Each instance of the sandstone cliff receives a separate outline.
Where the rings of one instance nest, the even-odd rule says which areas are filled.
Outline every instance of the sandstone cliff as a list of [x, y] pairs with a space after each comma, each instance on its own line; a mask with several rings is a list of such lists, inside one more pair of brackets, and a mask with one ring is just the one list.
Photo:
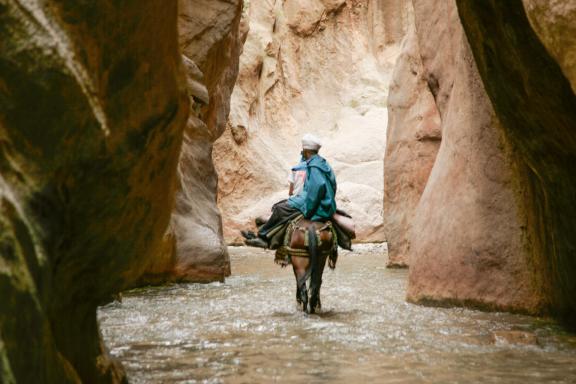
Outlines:
[[435, 161], [441, 138], [440, 117], [434, 96], [434, 82], [423, 66], [413, 20], [412, 19], [393, 73], [388, 101], [388, 111], [389, 115], [384, 170], [384, 214], [385, 232], [388, 244], [389, 267], [406, 267], [410, 250], [410, 235], [415, 212]]
[[96, 306], [109, 300], [111, 294], [130, 285], [142, 274], [159, 250], [162, 237], [170, 218], [177, 164], [188, 107], [182, 61], [177, 42], [177, 2], [145, 0], [120, 4], [112, 1], [82, 2], [64, 1], [40, 1], [0, 2], [0, 248], [0, 381], [10, 383], [118, 382], [124, 380], [123, 371], [109, 360], [100, 339], [96, 318]]
[[481, 4], [458, 0], [458, 8], [474, 57], [488, 95], [501, 122], [501, 130], [514, 151], [519, 177], [523, 185], [522, 193], [518, 193], [517, 202], [526, 218], [525, 235], [530, 245], [523, 261], [538, 269], [539, 294], [545, 297], [545, 311], [568, 320], [572, 327], [576, 322], [576, 259], [576, 206], [574, 202], [576, 187], [576, 123], [575, 69], [576, 62], [573, 30], [576, 24], [574, 20], [575, 4], [568, 0], [546, 2], [533, 0], [501, 2], [487, 1]]
[[171, 280], [205, 282], [223, 279], [230, 274], [230, 263], [222, 231], [222, 221], [216, 202], [218, 179], [212, 161], [212, 144], [224, 131], [229, 112], [230, 98], [238, 71], [238, 62], [243, 41], [243, 35], [240, 30], [240, 19], [242, 11], [242, 1], [179, 0], [179, 39], [188, 77], [188, 87], [192, 112], [188, 119], [178, 166], [178, 180], [175, 205], [169, 229], [165, 237], [164, 248], [144, 277], [144, 281], [151, 282]]
[[441, 117], [442, 140], [436, 160], [412, 221], [408, 299], [417, 302], [446, 302], [512, 310], [535, 312], [542, 306], [542, 298], [538, 293], [535, 270], [525, 262], [527, 244], [523, 229], [526, 224], [516, 201], [516, 194], [520, 189], [514, 173], [514, 160], [500, 132], [500, 125], [484, 89], [459, 20], [455, 1], [446, 1], [439, 6], [428, 1], [414, 1], [416, 30], [423, 63]]
[[233, 93], [229, 127], [215, 145], [214, 157], [220, 180], [218, 199], [223, 214], [225, 238], [229, 241], [239, 241], [238, 230], [252, 225], [253, 217], [269, 214], [272, 203], [287, 197], [289, 168], [299, 161], [301, 135], [306, 132], [314, 132], [324, 140], [324, 147], [321, 151], [335, 169], [339, 181], [338, 204], [354, 216], [358, 226], [358, 236], [361, 241], [382, 241], [382, 208], [383, 174], [382, 155], [384, 151], [387, 114], [386, 106], [389, 80], [406, 24], [407, 12], [405, 1], [311, 0], [264, 1], [252, 0], [246, 14], [250, 29], [241, 59], [239, 78]]
[[[420, 303], [463, 305], [531, 313], [554, 313], [566, 317], [574, 316], [576, 285], [570, 277], [576, 272], [575, 258], [568, 256], [574, 248], [573, 205], [568, 197], [574, 193], [572, 164], [575, 152], [573, 130], [576, 112], [574, 94], [570, 88], [574, 47], [569, 32], [574, 24], [567, 21], [574, 7], [563, 1], [547, 4], [539, 1], [477, 2], [464, 0], [440, 2], [413, 0], [416, 43], [407, 38], [394, 78], [407, 77], [413, 81], [401, 81], [391, 87], [389, 141], [386, 154], [385, 197], [391, 197], [385, 206], [391, 262], [410, 263], [408, 300]], [[423, 144], [418, 141], [419, 124], [435, 127], [437, 109], [442, 139], [430, 173], [427, 169], [434, 155], [432, 148], [422, 156], [420, 149], [403, 153], [402, 148]], [[403, 173], [402, 164], [419, 164], [407, 173]], [[420, 166], [421, 173], [410, 171]], [[414, 122], [410, 116], [421, 116]]]

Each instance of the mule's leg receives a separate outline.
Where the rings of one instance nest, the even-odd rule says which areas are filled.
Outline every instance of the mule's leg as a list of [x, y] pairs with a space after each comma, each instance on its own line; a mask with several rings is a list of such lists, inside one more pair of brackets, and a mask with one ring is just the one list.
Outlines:
[[325, 267], [328, 257], [326, 256], [325, 255], [322, 259], [320, 266], [320, 284], [318, 288], [318, 296], [317, 307], [321, 309], [320, 291], [322, 283], [322, 278]]
[[322, 282], [322, 278], [323, 272], [327, 258], [326, 255], [319, 255], [318, 259], [317, 272], [319, 275], [316, 279], [312, 278], [310, 286], [310, 313], [314, 313], [321, 308], [320, 294], [320, 290]]
[[307, 311], [308, 303], [308, 291], [306, 285], [307, 275], [307, 271], [309, 264], [309, 259], [304, 257], [292, 256], [291, 258], [294, 271], [297, 282], [297, 292], [299, 292], [299, 303], [301, 304], [304, 311]]
[[302, 303], [301, 293], [298, 276], [297, 270], [295, 266], [293, 264], [293, 269], [296, 281], [296, 300], [299, 305], [303, 304]]

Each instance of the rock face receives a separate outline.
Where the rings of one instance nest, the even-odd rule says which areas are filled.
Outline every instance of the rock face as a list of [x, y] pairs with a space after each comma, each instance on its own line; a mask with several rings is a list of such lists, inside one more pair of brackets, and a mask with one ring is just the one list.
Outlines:
[[572, 91], [576, 93], [576, 21], [576, 2], [568, 0], [559, 0], [555, 1], [543, 0], [522, 0], [524, 7], [531, 25], [548, 52], [561, 68], [563, 73], [569, 81], [572, 87]]
[[144, 280], [148, 282], [171, 280], [205, 282], [223, 279], [230, 274], [230, 262], [223, 238], [221, 217], [216, 202], [218, 178], [212, 162], [212, 144], [224, 131], [229, 112], [230, 98], [238, 72], [238, 62], [243, 41], [239, 26], [242, 10], [242, 1], [180, 0], [179, 5], [179, 40], [187, 70], [189, 95], [192, 108], [184, 134], [184, 139], [178, 167], [178, 180], [175, 206], [168, 232], [165, 237], [165, 246], [152, 267], [148, 270]]
[[[481, 4], [470, 1], [458, 1], [458, 9], [480, 73], [488, 95], [501, 122], [501, 130], [515, 152], [517, 169], [525, 189], [518, 196], [518, 204], [526, 218], [525, 233], [530, 245], [524, 261], [538, 268], [541, 294], [545, 296], [549, 312], [568, 320], [571, 325], [576, 324], [576, 257], [576, 206], [574, 202], [576, 187], [576, 124], [576, 99], [573, 86], [575, 78], [573, 73], [574, 35], [566, 32], [574, 30], [574, 18], [566, 19], [575, 12], [572, 1], [541, 2], [516, 0], [508, 2], [486, 1]], [[538, 26], [534, 32], [526, 15], [524, 5], [533, 24]], [[565, 11], [563, 17], [555, 17]]]
[[214, 160], [220, 179], [218, 199], [223, 214], [225, 238], [230, 242], [239, 241], [238, 230], [251, 225], [255, 216], [269, 215], [271, 204], [288, 197], [288, 170], [299, 161], [300, 139], [305, 132], [312, 132], [323, 138], [324, 146], [320, 154], [328, 160], [336, 171], [339, 184], [337, 199], [339, 206], [354, 215], [358, 228], [358, 238], [362, 241], [383, 241], [382, 204], [383, 178], [382, 154], [384, 150], [387, 115], [386, 103], [390, 76], [405, 29], [408, 10], [404, 0], [389, 1], [327, 0], [293, 0], [271, 2], [262, 0], [252, 0], [246, 14], [250, 29], [241, 59], [239, 78], [233, 93], [229, 127], [215, 145]]
[[[518, 202], [521, 185], [513, 153], [501, 133], [501, 126], [482, 84], [458, 16], [455, 1], [434, 2], [423, 0], [415, 0], [414, 5], [415, 32], [419, 54], [411, 54], [421, 59], [422, 67], [414, 69], [414, 77], [423, 76], [428, 86], [421, 85], [416, 98], [403, 113], [410, 115], [420, 111], [422, 116], [402, 127], [412, 142], [416, 142], [419, 123], [430, 128], [434, 139], [441, 129], [442, 140], [431, 171], [427, 176], [434, 149], [430, 147], [422, 159], [418, 150], [406, 153], [389, 148], [385, 161], [388, 174], [394, 178], [385, 184], [392, 187], [386, 196], [414, 188], [405, 212], [394, 213], [409, 224], [400, 231], [388, 233], [391, 254], [398, 252], [410, 265], [407, 297], [409, 301], [421, 303], [469, 305], [490, 309], [500, 309], [536, 313], [546, 306], [546, 299], [542, 294], [536, 266], [526, 262], [529, 244], [525, 231], [527, 220]], [[394, 92], [414, 94], [414, 82], [401, 83]], [[404, 164], [421, 165], [422, 175], [415, 171], [402, 175]], [[417, 103], [419, 98], [424, 100], [423, 109]], [[423, 189], [416, 206], [414, 200]], [[398, 129], [393, 127], [391, 134]]]
[[[572, 277], [576, 274], [574, 206], [576, 145], [575, 139], [576, 99], [574, 95], [573, 54], [573, 2], [565, 1], [512, 0], [507, 2], [462, 0], [439, 2], [413, 0], [417, 48], [407, 39], [394, 76], [399, 78], [411, 68], [412, 80], [393, 83], [390, 96], [391, 121], [385, 164], [387, 212], [393, 212], [387, 225], [390, 254], [410, 264], [407, 300], [419, 303], [458, 305], [541, 314], [554, 314], [576, 323], [576, 283]], [[427, 177], [428, 162], [422, 166], [423, 174], [402, 173], [402, 166], [421, 158], [419, 150], [405, 153], [397, 149], [403, 142], [393, 137], [399, 130], [413, 141], [419, 123], [425, 124], [427, 114], [413, 122], [405, 117], [423, 110], [435, 110], [427, 102], [420, 108], [418, 99], [429, 100], [430, 92], [440, 117], [441, 143], [431, 171]], [[419, 187], [403, 202], [397, 191], [411, 190], [423, 181], [427, 183], [418, 199]], [[418, 76], [423, 76], [428, 86], [414, 87]], [[411, 93], [416, 95], [405, 103], [394, 103]], [[434, 156], [431, 150], [423, 158], [430, 159]]]
[[413, 20], [402, 46], [402, 51], [396, 64], [392, 79], [388, 101], [388, 110], [389, 114], [386, 151], [384, 167], [384, 220], [386, 237], [388, 241], [389, 257], [388, 265], [394, 267], [407, 267], [410, 248], [410, 238], [412, 223], [416, 214], [416, 210], [437, 154], [441, 138], [440, 116], [434, 97], [428, 75], [423, 66]]
[[124, 380], [123, 371], [109, 360], [100, 339], [96, 318], [96, 306], [110, 300], [110, 295], [132, 284], [143, 272], [160, 249], [162, 237], [169, 221], [182, 133], [189, 107], [181, 58], [177, 42], [177, 4], [173, 1], [140, 1], [119, 4], [111, 1], [84, 2], [56, 1], [0, 2], [0, 161], [1, 173], [0, 196], [0, 382], [11, 383], [118, 382]]

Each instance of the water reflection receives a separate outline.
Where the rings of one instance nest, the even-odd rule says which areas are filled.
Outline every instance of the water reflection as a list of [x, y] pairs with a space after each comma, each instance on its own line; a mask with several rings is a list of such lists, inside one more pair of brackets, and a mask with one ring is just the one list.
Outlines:
[[123, 302], [105, 306], [99, 313], [103, 334], [112, 354], [123, 362], [133, 383], [222, 383], [287, 382], [337, 383], [362, 382], [411, 383], [539, 383], [543, 382], [576, 383], [576, 338], [561, 331], [554, 325], [523, 316], [456, 309], [440, 309], [415, 306], [404, 302], [406, 271], [385, 269], [385, 248], [365, 245], [353, 253], [342, 253], [336, 271], [326, 271], [322, 291], [323, 314], [310, 316], [296, 310], [295, 299], [295, 283], [291, 270], [281, 269], [272, 262], [273, 254], [247, 248], [231, 248], [233, 276], [224, 283], [178, 285], [140, 290], [125, 294]]

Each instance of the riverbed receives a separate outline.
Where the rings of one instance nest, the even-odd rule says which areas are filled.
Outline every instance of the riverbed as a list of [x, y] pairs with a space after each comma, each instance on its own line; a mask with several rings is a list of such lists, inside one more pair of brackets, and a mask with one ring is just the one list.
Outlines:
[[298, 310], [295, 299], [295, 281], [291, 269], [273, 264], [273, 252], [243, 247], [230, 247], [233, 275], [223, 283], [201, 284], [184, 284], [147, 288], [124, 293], [123, 300], [100, 308], [99, 319], [105, 341], [112, 355], [122, 362], [132, 383], [498, 383], [576, 383], [576, 336], [565, 332], [551, 321], [519, 315], [483, 312], [458, 308], [431, 308], [405, 303], [407, 270], [386, 269], [386, 249], [384, 244], [357, 245], [355, 252], [341, 252], [336, 270], [325, 270], [322, 289], [322, 312], [317, 315], [308, 315]]

